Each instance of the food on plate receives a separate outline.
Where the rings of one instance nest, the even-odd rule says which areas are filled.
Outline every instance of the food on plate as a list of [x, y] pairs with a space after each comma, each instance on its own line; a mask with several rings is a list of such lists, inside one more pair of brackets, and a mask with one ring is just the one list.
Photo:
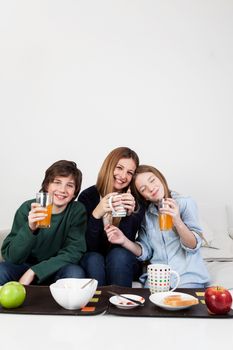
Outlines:
[[210, 286], [212, 287], [208, 287], [205, 291], [205, 302], [208, 309], [209, 313], [216, 314], [227, 314], [231, 309], [232, 302], [232, 298], [231, 294], [226, 288], [219, 286]]
[[[138, 305], [134, 302], [129, 300], [129, 301], [125, 298], [122, 296], [120, 296], [118, 297], [119, 301], [119, 305]], [[135, 299], [135, 301], [140, 301], [142, 303], [146, 300], [142, 297]]]
[[122, 302], [124, 301], [119, 301], [119, 305], [134, 305], [136, 304], [130, 301], [126, 301]]
[[168, 296], [163, 299], [163, 303], [166, 305], [177, 307], [180, 306], [189, 306], [194, 305], [199, 303], [198, 299], [194, 297], [189, 299], [185, 298], [181, 295], [177, 294], [178, 295], [172, 295]]

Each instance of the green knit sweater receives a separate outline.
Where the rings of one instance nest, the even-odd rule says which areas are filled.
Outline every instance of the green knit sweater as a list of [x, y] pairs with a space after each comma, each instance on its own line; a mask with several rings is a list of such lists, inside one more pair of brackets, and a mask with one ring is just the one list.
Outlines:
[[31, 268], [35, 273], [38, 279], [38, 284], [47, 278], [58, 271], [62, 267], [68, 264], [74, 264], [78, 263], [83, 254], [86, 250], [85, 234], [86, 226], [86, 214], [85, 207], [79, 202], [74, 201], [70, 202], [62, 213], [56, 214], [52, 214], [51, 223], [51, 227], [46, 229], [38, 229], [33, 234], [28, 225], [28, 214], [31, 208], [31, 203], [36, 201], [34, 199], [24, 202], [16, 212], [11, 231], [4, 241], [2, 247], [2, 255], [5, 260], [17, 264], [28, 263], [32, 264]]

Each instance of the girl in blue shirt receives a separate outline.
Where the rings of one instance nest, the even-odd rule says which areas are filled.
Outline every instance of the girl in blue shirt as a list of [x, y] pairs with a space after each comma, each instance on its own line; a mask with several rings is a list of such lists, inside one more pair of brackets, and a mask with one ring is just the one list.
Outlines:
[[[194, 201], [189, 197], [182, 196], [169, 190], [166, 180], [162, 173], [154, 167], [146, 165], [140, 165], [137, 169], [132, 182], [132, 188], [138, 199], [144, 199], [148, 204], [145, 216], [140, 229], [136, 242], [130, 241], [123, 233], [111, 226], [106, 227], [107, 238], [111, 243], [118, 244], [134, 253], [140, 261], [144, 261], [149, 260], [151, 264], [166, 264], [170, 265], [171, 269], [177, 271], [180, 276], [180, 281], [179, 288], [203, 288], [208, 284], [209, 278], [208, 272], [200, 253], [202, 230], [198, 223], [198, 214], [197, 207]], [[173, 224], [172, 228], [166, 231], [160, 231], [158, 216], [160, 213], [171, 215]], [[147, 275], [145, 274], [141, 277], [141, 281], [147, 286]], [[158, 209], [159, 200], [164, 199], [164, 208]], [[171, 280], [171, 285], [173, 288], [175, 281]]]

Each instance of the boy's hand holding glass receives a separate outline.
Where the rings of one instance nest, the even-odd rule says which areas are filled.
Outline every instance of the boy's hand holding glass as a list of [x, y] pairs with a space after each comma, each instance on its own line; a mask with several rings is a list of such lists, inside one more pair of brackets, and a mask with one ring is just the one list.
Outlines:
[[41, 220], [42, 219], [38, 219], [37, 226], [37, 228], [48, 228], [50, 227], [52, 211], [53, 201], [53, 195], [47, 192], [40, 192], [36, 194], [36, 203], [39, 203], [41, 212], [44, 216], [45, 213], [47, 215]]
[[41, 192], [37, 194], [36, 199], [36, 203], [32, 203], [31, 206], [31, 211], [29, 212], [28, 219], [28, 223], [31, 230], [34, 231], [38, 228], [48, 228], [50, 227], [52, 211], [52, 205], [53, 199], [51, 195], [47, 193]]
[[31, 211], [29, 212], [28, 219], [28, 223], [31, 230], [34, 231], [38, 228], [37, 226], [37, 222], [40, 220], [42, 220], [47, 216], [46, 209], [41, 207], [40, 204], [36, 203], [32, 203], [31, 206]]
[[42, 207], [37, 203], [32, 203], [31, 207], [31, 211], [29, 212], [28, 219], [29, 226], [32, 231], [35, 231], [38, 227], [38, 222], [45, 220], [48, 214], [47, 213], [47, 209]]

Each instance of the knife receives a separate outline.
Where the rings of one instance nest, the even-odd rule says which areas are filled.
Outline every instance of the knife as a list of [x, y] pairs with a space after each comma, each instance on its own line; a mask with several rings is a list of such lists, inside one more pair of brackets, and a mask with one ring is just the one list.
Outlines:
[[122, 295], [115, 292], [109, 291], [107, 291], [108, 293], [114, 295], [132, 302], [140, 306], [144, 306], [144, 302], [139, 301], [128, 297]]

